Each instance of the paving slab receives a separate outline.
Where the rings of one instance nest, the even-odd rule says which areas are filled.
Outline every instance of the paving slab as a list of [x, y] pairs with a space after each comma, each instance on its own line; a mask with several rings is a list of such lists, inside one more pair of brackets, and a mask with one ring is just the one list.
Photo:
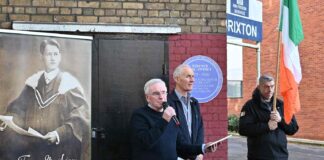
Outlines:
[[[310, 143], [302, 143], [303, 140], [294, 139], [294, 141], [289, 142], [288, 145], [289, 156], [289, 160], [324, 160], [324, 146], [314, 142], [314, 144]], [[232, 136], [228, 141], [228, 160], [247, 160], [247, 146], [246, 137], [238, 136]]]

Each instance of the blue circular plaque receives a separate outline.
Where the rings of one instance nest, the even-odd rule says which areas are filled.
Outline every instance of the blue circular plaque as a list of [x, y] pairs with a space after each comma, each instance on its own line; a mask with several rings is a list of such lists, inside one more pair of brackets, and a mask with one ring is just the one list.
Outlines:
[[219, 93], [222, 87], [223, 79], [222, 71], [221, 70], [218, 64], [212, 59], [206, 56], [199, 55], [188, 58], [184, 63], [189, 65], [193, 70], [195, 75], [195, 80], [193, 88], [191, 95], [197, 99], [200, 103], [205, 103], [210, 101], [216, 97]]

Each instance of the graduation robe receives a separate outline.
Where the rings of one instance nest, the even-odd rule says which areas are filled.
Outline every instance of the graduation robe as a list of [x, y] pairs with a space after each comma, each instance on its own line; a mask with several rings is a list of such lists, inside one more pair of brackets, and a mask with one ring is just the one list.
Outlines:
[[45, 140], [34, 137], [19, 135], [8, 129], [6, 141], [7, 143], [6, 151], [2, 158], [14, 158], [16, 159], [21, 156], [26, 156], [32, 159], [44, 159], [48, 158], [55, 159], [61, 159], [86, 160], [90, 159], [90, 110], [81, 86], [77, 79], [67, 72], [61, 72], [48, 84], [45, 83], [44, 71], [40, 71], [27, 79], [23, 90], [19, 97], [12, 102], [7, 108], [7, 114], [13, 116], [13, 121], [19, 126], [27, 130], [30, 127], [44, 135], [52, 131], [57, 131], [59, 139], [59, 144], [50, 144]]

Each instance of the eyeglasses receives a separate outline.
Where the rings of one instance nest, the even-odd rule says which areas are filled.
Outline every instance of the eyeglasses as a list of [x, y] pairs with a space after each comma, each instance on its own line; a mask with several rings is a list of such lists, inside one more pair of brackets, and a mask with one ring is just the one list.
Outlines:
[[153, 92], [149, 95], [156, 96], [163, 96], [167, 94], [167, 92], [165, 91], [160, 91], [162, 92], [155, 91], [157, 92]]

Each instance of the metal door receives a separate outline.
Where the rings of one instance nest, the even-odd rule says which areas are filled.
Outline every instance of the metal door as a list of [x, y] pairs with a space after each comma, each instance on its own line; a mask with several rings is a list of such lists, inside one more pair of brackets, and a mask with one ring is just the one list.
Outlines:
[[166, 78], [168, 57], [166, 42], [166, 38], [161, 36], [149, 36], [127, 35], [121, 36], [99, 36], [95, 37], [93, 46], [94, 50], [93, 59], [93, 91], [92, 126], [93, 130], [92, 157], [93, 160], [114, 159], [112, 160], [130, 159], [129, 126], [129, 120], [134, 109], [141, 107], [146, 103], [143, 88], [145, 82], [151, 78]]

